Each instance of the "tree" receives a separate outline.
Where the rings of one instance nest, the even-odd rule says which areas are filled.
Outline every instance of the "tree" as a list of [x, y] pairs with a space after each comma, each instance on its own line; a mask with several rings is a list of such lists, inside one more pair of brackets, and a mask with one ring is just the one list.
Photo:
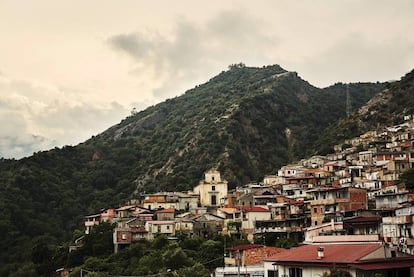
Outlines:
[[414, 190], [414, 168], [412, 168], [402, 173], [400, 177], [400, 181], [404, 183], [407, 189], [412, 190]]
[[197, 263], [193, 265], [194, 266], [184, 268], [177, 270], [172, 273], [173, 276], [186, 277], [206, 277], [211, 276], [209, 270], [205, 268], [202, 264], [198, 263]]
[[52, 254], [52, 250], [50, 249], [45, 241], [39, 241], [38, 240], [32, 249], [32, 260], [35, 265], [36, 271], [40, 276], [47, 276], [53, 271]]

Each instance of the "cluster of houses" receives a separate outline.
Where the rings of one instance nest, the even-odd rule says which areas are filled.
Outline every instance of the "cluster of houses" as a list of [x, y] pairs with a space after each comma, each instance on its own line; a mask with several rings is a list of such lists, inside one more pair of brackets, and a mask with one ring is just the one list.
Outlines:
[[[162, 233], [173, 239], [181, 235], [207, 237], [219, 234], [225, 236], [244, 236], [251, 244], [227, 249], [224, 268], [216, 268], [216, 276], [287, 276], [291, 277], [319, 276], [333, 268], [344, 269], [353, 276], [414, 276], [414, 213], [414, 193], [398, 180], [402, 173], [414, 167], [414, 120], [408, 115], [404, 123], [378, 131], [368, 132], [334, 147], [334, 153], [324, 156], [315, 156], [280, 168], [276, 175], [265, 176], [263, 182], [239, 187], [230, 192], [227, 183], [216, 170], [207, 171], [202, 181], [190, 192], [160, 192], [146, 195], [127, 206], [104, 209], [99, 214], [85, 216], [85, 232], [89, 233], [94, 226], [102, 222], [110, 222], [116, 225], [113, 232], [114, 252], [142, 240], [150, 240]], [[297, 241], [303, 245], [289, 250], [256, 244], [259, 237], [264, 238], [268, 233]]]

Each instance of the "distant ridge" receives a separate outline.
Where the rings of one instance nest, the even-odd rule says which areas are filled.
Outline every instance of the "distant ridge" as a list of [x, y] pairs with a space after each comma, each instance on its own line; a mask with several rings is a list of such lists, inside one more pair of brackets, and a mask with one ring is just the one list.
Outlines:
[[364, 105], [359, 108], [351, 117], [342, 119], [327, 128], [317, 142], [315, 148], [322, 149], [322, 153], [332, 149], [333, 144], [345, 139], [353, 137], [370, 130], [379, 130], [387, 126], [391, 126], [403, 122], [406, 116], [414, 115], [414, 70], [405, 75], [398, 81], [386, 84], [384, 90], [377, 94]]

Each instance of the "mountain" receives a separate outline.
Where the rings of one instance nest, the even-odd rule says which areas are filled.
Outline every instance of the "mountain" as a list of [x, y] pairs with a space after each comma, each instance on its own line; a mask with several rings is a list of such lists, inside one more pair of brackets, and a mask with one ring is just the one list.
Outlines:
[[[188, 189], [188, 185], [195, 183], [206, 169], [213, 168], [220, 170], [231, 184], [236, 185], [260, 180], [264, 174], [274, 173], [279, 166], [302, 157], [312, 152], [311, 145], [325, 128], [346, 115], [346, 85], [339, 84], [323, 89], [318, 89], [300, 78], [295, 72], [288, 72], [277, 65], [260, 68], [251, 68], [236, 64], [229, 71], [223, 72], [206, 83], [188, 91], [182, 96], [169, 100], [128, 118], [87, 142], [91, 145], [118, 141], [123, 138], [133, 138], [139, 146], [140, 161], [136, 168], [138, 189]], [[358, 108], [376, 93], [382, 90], [383, 84], [358, 83], [348, 85], [349, 93], [353, 108]]]
[[[167, 190], [183, 191], [194, 187], [202, 177], [204, 171], [214, 167], [220, 170], [232, 188], [238, 185], [260, 180], [267, 174], [274, 174], [280, 166], [316, 152], [315, 144], [328, 128], [347, 115], [347, 106], [357, 110], [372, 97], [383, 90], [386, 84], [370, 83], [337, 84], [323, 89], [317, 88], [300, 78], [297, 73], [287, 71], [277, 65], [258, 68], [236, 64], [204, 83], [175, 98], [171, 99], [132, 115], [85, 142], [73, 147], [69, 146], [36, 153], [30, 157], [19, 160], [0, 159], [0, 231], [2, 235], [0, 242], [0, 275], [5, 276], [24, 267], [32, 268], [39, 250], [62, 251], [57, 245], [72, 238], [72, 233], [81, 234], [83, 216], [97, 212], [102, 208], [118, 205], [144, 192]], [[387, 93], [399, 88], [404, 89], [402, 83], [400, 88], [390, 84]]]
[[371, 130], [380, 130], [385, 127], [401, 123], [406, 115], [414, 115], [414, 69], [404, 76], [398, 81], [386, 84], [384, 90], [377, 94], [348, 118], [344, 118], [325, 129], [324, 133], [320, 137], [315, 144], [315, 148], [319, 149], [321, 153], [329, 152], [334, 144], [344, 140], [358, 135]]

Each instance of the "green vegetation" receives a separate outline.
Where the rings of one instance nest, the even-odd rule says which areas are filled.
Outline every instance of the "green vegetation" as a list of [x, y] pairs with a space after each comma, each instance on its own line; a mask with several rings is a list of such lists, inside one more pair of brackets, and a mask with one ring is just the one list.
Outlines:
[[403, 172], [400, 177], [400, 181], [404, 183], [407, 189], [411, 190], [409, 191], [414, 191], [414, 169], [412, 168]]
[[[20, 160], [0, 160], [0, 207], [2, 211], [0, 218], [0, 230], [3, 235], [0, 244], [0, 276], [18, 276], [38, 274], [60, 265], [66, 242], [73, 240], [72, 231], [82, 229], [83, 215], [98, 213], [101, 208], [115, 207], [146, 192], [165, 190], [185, 191], [194, 187], [203, 176], [203, 172], [214, 167], [221, 171], [231, 188], [248, 182], [261, 180], [264, 175], [274, 173], [280, 166], [313, 153], [348, 134], [341, 135], [332, 128], [329, 134], [323, 131], [345, 116], [346, 86], [341, 83], [323, 90], [312, 86], [292, 72], [288, 73], [277, 65], [254, 68], [237, 63], [207, 82], [188, 91], [182, 96], [171, 99], [130, 116], [117, 125], [79, 145], [37, 153], [30, 157]], [[359, 83], [349, 85], [352, 106], [355, 110], [383, 88], [384, 84], [371, 84]], [[67, 258], [71, 264], [86, 263], [85, 256], [91, 255], [97, 259], [105, 259], [96, 254], [106, 250], [104, 243], [101, 250], [98, 246], [92, 246], [84, 253], [70, 254]], [[198, 268], [205, 260], [195, 260], [189, 264]], [[316, 141], [321, 142], [314, 147]]]
[[[414, 70], [404, 76], [400, 81], [386, 84], [383, 91], [374, 97], [365, 105], [363, 110], [353, 114], [348, 118], [342, 119], [327, 127], [319, 137], [315, 144], [315, 149], [319, 149], [319, 153], [325, 154], [333, 150], [330, 148], [335, 144], [347, 138], [354, 137], [371, 130], [379, 130], [386, 126], [391, 126], [403, 122], [405, 116], [414, 114]], [[368, 83], [366, 88], [371, 87]], [[350, 92], [352, 96], [352, 91], [350, 86]], [[356, 91], [360, 92], [359, 87]], [[356, 108], [353, 103], [353, 108]]]
[[[130, 275], [139, 276], [150, 275], [169, 272], [177, 276], [210, 276], [210, 274], [215, 268], [223, 265], [224, 238], [218, 237], [211, 239], [191, 238], [183, 237], [176, 241], [172, 241], [163, 235], [156, 237], [152, 242], [144, 241], [135, 244], [122, 250], [116, 254], [111, 254], [112, 246], [108, 245], [104, 248], [105, 242], [101, 240], [105, 237], [110, 238], [112, 234], [110, 230], [106, 226], [86, 236], [87, 240], [84, 246], [78, 250], [71, 252], [68, 256], [77, 257], [76, 263], [70, 263], [70, 258], [67, 266], [73, 267], [74, 269], [70, 276], [79, 276], [80, 270], [82, 269], [89, 272], [95, 272], [98, 276], [113, 275]], [[227, 238], [227, 242], [236, 245], [247, 242], [246, 241]], [[99, 247], [99, 252], [94, 252], [94, 247]]]

